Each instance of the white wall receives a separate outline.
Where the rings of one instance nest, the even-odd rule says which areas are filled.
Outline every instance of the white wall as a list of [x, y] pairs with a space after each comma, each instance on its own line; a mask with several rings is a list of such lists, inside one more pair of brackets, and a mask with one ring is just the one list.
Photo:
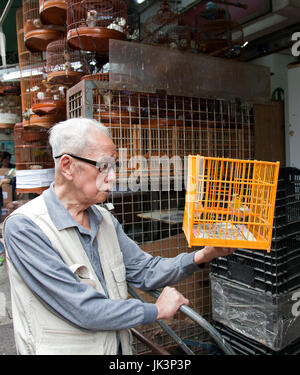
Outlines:
[[294, 167], [300, 168], [300, 65], [298, 65], [288, 70], [288, 77], [289, 105], [289, 140], [290, 146], [289, 150], [290, 154], [290, 165]]
[[[277, 53], [258, 58], [250, 62], [257, 65], [268, 66], [273, 74], [272, 73], [270, 80], [270, 99], [275, 89], [280, 88], [284, 89], [285, 99], [284, 103], [285, 119], [285, 135], [286, 157], [286, 166], [291, 166], [300, 165], [300, 142], [298, 143], [299, 151], [299, 158], [291, 148], [292, 147], [294, 148], [295, 139], [291, 132], [290, 121], [290, 111], [289, 98], [290, 94], [288, 74], [289, 70], [287, 65], [296, 60], [294, 56], [283, 54]], [[299, 92], [292, 93], [300, 100], [300, 89]], [[294, 123], [294, 127], [298, 128], [300, 133], [300, 120], [298, 125]], [[300, 82], [298, 80], [298, 88]]]

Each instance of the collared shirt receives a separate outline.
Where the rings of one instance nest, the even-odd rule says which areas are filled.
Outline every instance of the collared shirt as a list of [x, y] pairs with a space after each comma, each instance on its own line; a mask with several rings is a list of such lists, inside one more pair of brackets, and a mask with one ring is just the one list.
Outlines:
[[[53, 247], [48, 238], [36, 224], [26, 216], [19, 214], [7, 218], [5, 229], [5, 239], [6, 249], [12, 262], [24, 281], [49, 309], [63, 318], [80, 328], [90, 330], [116, 330], [154, 323], [158, 314], [155, 304], [145, 303], [135, 299], [121, 300], [112, 300], [106, 295], [85, 284], [79, 283], [76, 277], [64, 263], [59, 254]], [[154, 289], [175, 283], [189, 276], [195, 271], [200, 269], [193, 262], [194, 252], [180, 254], [174, 258], [153, 257], [140, 249], [138, 245], [125, 234], [119, 222], [112, 216], [125, 264], [127, 281], [134, 287], [144, 290]], [[102, 215], [93, 205], [87, 209], [91, 227], [90, 231], [78, 224], [57, 197], [52, 185], [43, 195], [51, 219], [59, 231], [68, 228], [75, 228], [82, 244], [101, 283], [106, 291], [105, 282], [101, 267], [96, 236], [102, 220]]]

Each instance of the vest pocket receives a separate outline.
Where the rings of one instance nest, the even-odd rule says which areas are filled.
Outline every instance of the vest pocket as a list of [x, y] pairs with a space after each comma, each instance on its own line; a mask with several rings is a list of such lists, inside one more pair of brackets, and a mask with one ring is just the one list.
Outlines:
[[84, 354], [88, 355], [99, 354], [104, 354], [99, 352], [99, 345], [97, 345], [97, 340], [95, 334], [93, 334], [77, 331], [67, 330], [47, 329], [43, 329], [41, 340], [37, 345], [36, 350], [36, 355], [79, 355]]
[[117, 285], [118, 290], [119, 294], [122, 299], [127, 299], [128, 297], [127, 285], [126, 278], [126, 272], [124, 264], [119, 266], [114, 268], [112, 268], [112, 272]]
[[90, 271], [85, 265], [79, 264], [74, 264], [70, 266], [69, 265], [70, 270], [76, 275], [79, 282], [82, 283], [92, 286], [94, 288], [96, 288], [96, 283]]

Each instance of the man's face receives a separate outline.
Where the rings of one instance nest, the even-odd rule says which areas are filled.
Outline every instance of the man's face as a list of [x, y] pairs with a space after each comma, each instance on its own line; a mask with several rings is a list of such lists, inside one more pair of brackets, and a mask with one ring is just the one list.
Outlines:
[[103, 133], [98, 131], [94, 131], [93, 138], [96, 144], [99, 145], [99, 149], [86, 153], [84, 157], [101, 163], [100, 172], [96, 166], [89, 164], [85, 162], [77, 161], [78, 165], [74, 179], [74, 183], [79, 193], [80, 199], [82, 203], [93, 204], [103, 202], [105, 201], [116, 179], [116, 174], [114, 169], [116, 157], [116, 149], [112, 140]]

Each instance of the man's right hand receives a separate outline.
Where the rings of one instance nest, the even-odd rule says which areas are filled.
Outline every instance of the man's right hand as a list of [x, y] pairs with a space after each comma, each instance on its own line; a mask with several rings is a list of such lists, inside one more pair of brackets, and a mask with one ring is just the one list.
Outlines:
[[157, 306], [158, 312], [157, 320], [162, 319], [166, 319], [170, 318], [176, 313], [180, 306], [184, 304], [188, 305], [189, 304], [189, 300], [187, 299], [180, 293], [174, 288], [170, 287], [165, 287], [157, 300], [155, 305]]

